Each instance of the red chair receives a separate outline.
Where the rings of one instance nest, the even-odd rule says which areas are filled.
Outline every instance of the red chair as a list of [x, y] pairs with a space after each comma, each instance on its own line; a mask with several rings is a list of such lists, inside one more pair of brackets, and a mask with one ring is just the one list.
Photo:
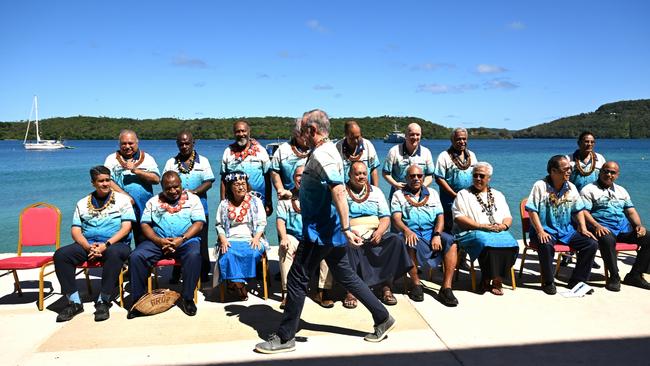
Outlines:
[[[636, 244], [630, 243], [617, 242], [615, 246], [615, 251], [618, 256], [618, 252], [637, 252], [639, 248], [640, 247]], [[607, 279], [609, 278], [609, 274], [607, 268], [605, 268], [605, 278]]]
[[[151, 273], [153, 273], [153, 278], [150, 274], [147, 281], [148, 288], [148, 292], [151, 293], [154, 287], [158, 289], [158, 268], [168, 266], [181, 266], [181, 262], [180, 259], [172, 258], [163, 258], [156, 263], [151, 269]], [[118, 281], [119, 281], [119, 286], [120, 306], [124, 307], [123, 289], [124, 279], [124, 275], [128, 270], [128, 268], [124, 268], [120, 273]], [[199, 277], [197, 285], [194, 291], [194, 301], [196, 305], [198, 296], [198, 291], [201, 286], [201, 281]]]
[[45, 268], [53, 263], [53, 255], [22, 255], [23, 246], [44, 246], [53, 247], [53, 251], [59, 248], [60, 242], [61, 211], [55, 206], [47, 203], [40, 202], [25, 207], [21, 212], [19, 218], [19, 233], [16, 256], [0, 260], [0, 270], [12, 271], [15, 283], [14, 290], [22, 297], [22, 291], [17, 272], [18, 270], [33, 269], [40, 268], [39, 279], [39, 288], [38, 309], [43, 311], [44, 287], [44, 277], [54, 272], [53, 270], [49, 272], [45, 273]]
[[[528, 249], [532, 250], [537, 251], [538, 247], [537, 244], [531, 241], [527, 240], [527, 234], [531, 226], [530, 218], [528, 212], [525, 208], [527, 202], [527, 198], [520, 201], [520, 212], [522, 229], [522, 233], [524, 248], [522, 255], [520, 268], [518, 277], [521, 278]], [[564, 253], [568, 253], [572, 252], [571, 248], [567, 245], [561, 244], [555, 244], [554, 247], [555, 251], [557, 254], [557, 261], [556, 265], [555, 276], [557, 276], [560, 267], [561, 259], [561, 255]], [[543, 281], [541, 278], [540, 276], [540, 280]]]

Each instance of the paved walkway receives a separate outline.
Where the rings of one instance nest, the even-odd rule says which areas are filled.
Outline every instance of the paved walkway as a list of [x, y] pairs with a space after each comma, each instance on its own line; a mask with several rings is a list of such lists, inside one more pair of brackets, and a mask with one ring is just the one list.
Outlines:
[[[434, 299], [442, 275], [436, 270], [433, 274], [433, 282], [428, 282], [424, 302], [414, 304], [404, 294], [396, 294], [399, 304], [389, 309], [397, 321], [397, 326], [385, 341], [377, 344], [362, 341], [362, 336], [373, 328], [370, 315], [362, 306], [353, 310], [344, 309], [338, 300], [334, 309], [324, 309], [308, 300], [303, 313], [301, 329], [298, 335], [306, 338], [293, 353], [264, 355], [253, 352], [254, 345], [277, 327], [281, 315], [278, 292], [266, 301], [252, 294], [246, 303], [230, 299], [224, 304], [217, 302], [218, 291], [208, 290], [200, 298], [196, 317], [188, 317], [175, 307], [160, 315], [126, 320], [126, 310], [113, 305], [110, 320], [98, 324], [93, 321], [93, 305], [90, 296], [84, 296], [85, 312], [66, 323], [55, 323], [56, 314], [65, 304], [60, 295], [60, 288], [53, 274], [47, 277], [55, 292], [45, 300], [46, 309], [40, 313], [36, 306], [37, 272], [20, 272], [25, 293], [23, 297], [12, 294], [13, 280], [11, 275], [0, 276], [0, 352], [3, 365], [180, 365], [235, 364], [286, 365], [288, 359], [294, 364], [326, 365], [339, 364], [400, 366], [420, 362], [427, 365], [573, 364], [607, 365], [616, 364], [647, 365], [650, 352], [650, 292], [624, 285], [620, 293], [612, 293], [604, 289], [603, 270], [594, 270], [592, 277], [595, 294], [581, 298], [544, 295], [539, 289], [536, 259], [533, 255], [516, 290], [506, 289], [504, 297], [471, 293], [468, 273], [462, 272], [454, 291], [460, 302], [457, 308], [447, 308]], [[621, 253], [621, 274], [627, 274], [632, 258]], [[570, 269], [562, 268], [559, 284], [564, 284], [570, 273]], [[274, 251], [271, 256], [273, 274], [277, 255]], [[93, 281], [94, 289], [99, 289], [99, 280], [96, 276]], [[83, 278], [78, 276], [80, 289], [85, 289]], [[160, 285], [167, 287], [167, 271]], [[272, 291], [278, 291], [279, 283], [274, 281]], [[401, 292], [401, 280], [396, 287]]]

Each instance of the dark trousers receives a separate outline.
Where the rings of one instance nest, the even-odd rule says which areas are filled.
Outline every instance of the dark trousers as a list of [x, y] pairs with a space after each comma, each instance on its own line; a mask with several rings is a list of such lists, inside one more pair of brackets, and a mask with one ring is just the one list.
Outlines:
[[650, 264], [650, 238], [647, 234], [642, 237], [637, 237], [636, 232], [630, 232], [626, 233], [620, 233], [615, 237], [611, 232], [598, 239], [598, 242], [600, 251], [605, 267], [609, 272], [609, 276], [613, 278], [619, 277], [619, 272], [617, 264], [617, 257], [615, 248], [616, 242], [631, 243], [638, 244], [640, 247], [630, 273], [637, 276], [642, 274], [647, 271]]
[[[54, 262], [56, 275], [60, 284], [64, 295], [69, 295], [78, 291], [75, 280], [76, 267], [88, 259], [88, 254], [81, 245], [74, 243], [69, 245], [62, 247], [55, 251], [54, 256]], [[110, 246], [104, 251], [99, 259], [102, 263], [101, 293], [113, 296], [117, 283], [118, 277], [124, 263], [127, 259], [131, 251], [130, 245], [123, 242], [118, 242]]]
[[[208, 241], [209, 219], [208, 214], [206, 214], [206, 220], [198, 236], [201, 238], [200, 250], [201, 258], [201, 282], [207, 283], [209, 279], [209, 273], [212, 268], [210, 258], [208, 247]], [[174, 267], [172, 277], [176, 279], [180, 278], [181, 268], [179, 267]]]
[[[598, 247], [598, 242], [577, 232], [571, 238], [568, 243], [563, 243], [569, 246], [572, 250], [577, 251], [577, 262], [569, 282], [573, 282], [588, 281], [591, 271], [591, 266], [595, 257]], [[551, 242], [544, 244], [538, 243], [538, 253], [542, 277], [545, 285], [554, 281], [554, 271], [553, 260], [555, 253], [554, 246], [555, 242]], [[533, 235], [533, 240], [537, 241], [537, 236]]]
[[351, 268], [347, 255], [346, 247], [323, 246], [307, 241], [302, 241], [299, 245], [295, 255], [294, 261], [288, 275], [287, 284], [287, 301], [282, 320], [277, 333], [282, 340], [286, 341], [295, 337], [298, 327], [311, 276], [319, 272], [321, 260], [325, 260], [335, 280], [351, 293], [371, 312], [375, 325], [382, 323], [388, 318], [389, 314], [386, 309], [368, 287]]
[[[147, 240], [139, 244], [130, 256], [129, 271], [131, 275], [131, 290], [134, 303], [147, 292], [147, 279], [150, 274], [150, 270], [156, 262], [164, 257], [162, 249], [152, 242]], [[189, 240], [183, 245], [177, 248], [172, 257], [179, 258], [183, 268], [182, 275], [183, 285], [181, 294], [184, 300], [192, 300], [194, 296], [194, 290], [198, 282], [201, 267], [200, 244], [200, 240], [197, 236]]]

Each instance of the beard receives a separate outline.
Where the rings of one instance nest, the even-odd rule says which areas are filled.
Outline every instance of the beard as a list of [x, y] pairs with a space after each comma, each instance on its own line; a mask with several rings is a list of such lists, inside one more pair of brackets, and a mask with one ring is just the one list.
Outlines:
[[248, 144], [249, 140], [247, 137], [241, 137], [236, 140], [236, 144], [240, 147], [244, 147]]

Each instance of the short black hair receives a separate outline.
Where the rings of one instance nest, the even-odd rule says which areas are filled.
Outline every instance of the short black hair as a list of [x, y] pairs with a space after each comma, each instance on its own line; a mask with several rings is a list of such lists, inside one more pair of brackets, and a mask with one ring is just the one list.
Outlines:
[[590, 135], [594, 137], [595, 139], [595, 135], [590, 131], [583, 131], [579, 136], [577, 142], [580, 143], [585, 137]]
[[562, 155], [554, 155], [548, 160], [547, 165], [547, 173], [550, 174], [552, 169], [559, 169], [560, 166], [559, 161], [563, 159], [566, 159], [566, 156]]
[[91, 181], [95, 182], [98, 176], [102, 174], [109, 175], [110, 177], [111, 173], [110, 170], [106, 167], [102, 165], [92, 167], [89, 172], [90, 173]]

